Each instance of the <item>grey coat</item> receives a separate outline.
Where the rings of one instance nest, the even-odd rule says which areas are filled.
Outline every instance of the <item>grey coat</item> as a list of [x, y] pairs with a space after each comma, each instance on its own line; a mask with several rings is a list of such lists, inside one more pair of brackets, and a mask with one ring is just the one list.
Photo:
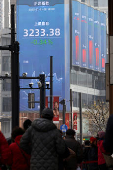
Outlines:
[[56, 127], [52, 122], [52, 121], [42, 118], [38, 119], [36, 119], [32, 124], [32, 125], [25, 133], [21, 139], [20, 144], [21, 147], [26, 153], [31, 154], [30, 166], [30, 170], [57, 170], [58, 168], [58, 155], [63, 154], [64, 154], [65, 150], [65, 143]]

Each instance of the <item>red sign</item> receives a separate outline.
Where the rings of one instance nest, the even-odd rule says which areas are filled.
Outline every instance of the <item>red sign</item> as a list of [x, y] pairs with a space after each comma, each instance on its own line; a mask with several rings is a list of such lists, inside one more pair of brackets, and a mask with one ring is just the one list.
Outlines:
[[65, 116], [65, 124], [67, 125], [68, 129], [70, 128], [69, 125], [69, 113], [66, 113]]
[[45, 108], [48, 108], [48, 97], [46, 97], [45, 102]]
[[53, 122], [55, 123], [59, 123], [59, 96], [55, 96], [54, 98], [53, 96], [53, 111], [54, 115]]
[[94, 49], [96, 50], [96, 66], [99, 66], [99, 48]]
[[73, 129], [77, 130], [77, 113], [73, 113]]

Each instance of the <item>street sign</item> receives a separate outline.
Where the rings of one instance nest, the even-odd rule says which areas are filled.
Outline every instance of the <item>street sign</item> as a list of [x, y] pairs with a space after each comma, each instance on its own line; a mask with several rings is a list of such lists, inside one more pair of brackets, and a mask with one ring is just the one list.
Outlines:
[[60, 126], [60, 130], [63, 132], [66, 132], [68, 128], [67, 125], [64, 124]]

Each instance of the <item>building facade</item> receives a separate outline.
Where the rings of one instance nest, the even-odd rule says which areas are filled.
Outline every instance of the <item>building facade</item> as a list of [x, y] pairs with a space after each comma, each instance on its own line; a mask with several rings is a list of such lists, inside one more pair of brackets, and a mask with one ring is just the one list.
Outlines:
[[[79, 93], [82, 93], [82, 105], [84, 109], [84, 105], [89, 105], [98, 100], [104, 100], [105, 102], [105, 73], [103, 73], [85, 68], [80, 67], [76, 66], [71, 67], [70, 76], [70, 89], [72, 89], [73, 105], [72, 103], [73, 107], [72, 110], [78, 114], [78, 129], [77, 133], [79, 133]], [[0, 80], [1, 84], [0, 85], [0, 94], [1, 98], [0, 109], [0, 113], [1, 119], [0, 117], [1, 125], [0, 124], [1, 130], [2, 130], [6, 137], [10, 137], [11, 127], [11, 84], [10, 80]], [[1, 0], [0, 3], [1, 7], [1, 11], [0, 12], [2, 13], [1, 17], [0, 27], [1, 31], [0, 35], [0, 45], [9, 45], [10, 43], [10, 29], [9, 29], [11, 25], [10, 18], [11, 9], [10, 6], [12, 4], [16, 4], [16, 0]], [[5, 75], [6, 72], [11, 73], [11, 67], [10, 62], [11, 58], [10, 56], [10, 52], [6, 51], [2, 51], [0, 54], [1, 65], [0, 66], [0, 75]], [[98, 9], [98, 10], [103, 11], [107, 13], [108, 8], [107, 5], [107, 0], [103, 2], [103, 0], [81, 0], [81, 2], [85, 3]], [[23, 122], [27, 117], [31, 119], [32, 120], [40, 116], [38, 115], [37, 117], [36, 113], [32, 113], [32, 111], [28, 113], [27, 114], [27, 110], [26, 109], [26, 113], [21, 113], [20, 116], [20, 125], [22, 126]], [[87, 128], [84, 130], [84, 134], [87, 135], [88, 129], [88, 125]], [[60, 116], [60, 126], [62, 123], [62, 113]], [[71, 124], [71, 116], [69, 116], [70, 126]]]

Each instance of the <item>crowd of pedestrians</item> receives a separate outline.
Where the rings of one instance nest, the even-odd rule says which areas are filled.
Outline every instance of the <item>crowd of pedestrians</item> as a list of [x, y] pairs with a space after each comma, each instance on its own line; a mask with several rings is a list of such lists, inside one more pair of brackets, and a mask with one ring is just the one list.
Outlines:
[[25, 121], [23, 125], [23, 129], [19, 127], [15, 127], [12, 132], [10, 141], [6, 141], [5, 137], [3, 135], [0, 131], [0, 170], [80, 170], [78, 169], [85, 170], [108, 170], [105, 159], [103, 153], [109, 154], [113, 154], [113, 115], [109, 118], [107, 126], [106, 133], [102, 131], [98, 133], [97, 137], [90, 137], [90, 141], [86, 141], [82, 146], [75, 138], [75, 132], [72, 128], [67, 130], [65, 138], [62, 135], [62, 131], [58, 130], [56, 126], [52, 121], [54, 116], [53, 111], [47, 108], [42, 111], [41, 118], [37, 119], [32, 122], [29, 119]]

